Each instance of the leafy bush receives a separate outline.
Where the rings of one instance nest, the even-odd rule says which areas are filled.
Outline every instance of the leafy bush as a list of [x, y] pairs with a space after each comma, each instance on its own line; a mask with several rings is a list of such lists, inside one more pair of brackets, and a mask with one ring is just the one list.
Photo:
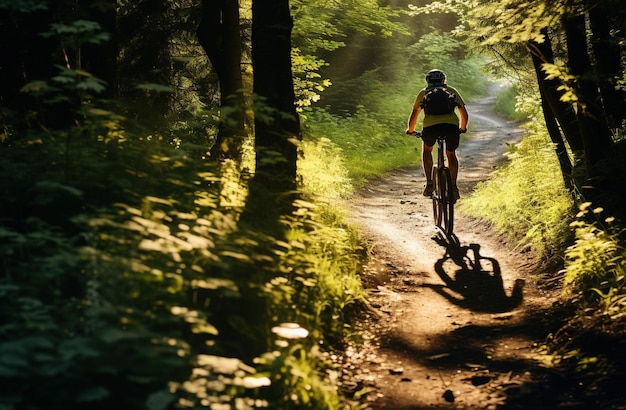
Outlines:
[[496, 113], [507, 119], [515, 121], [522, 121], [528, 119], [528, 113], [524, 111], [525, 106], [522, 106], [522, 102], [517, 100], [520, 98], [518, 88], [516, 85], [509, 85], [503, 89], [496, 95], [495, 108]]
[[404, 135], [405, 123], [399, 124], [395, 129], [391, 129], [380, 123], [365, 109], [352, 116], [344, 117], [337, 116], [320, 109], [308, 111], [305, 126], [306, 135], [328, 139], [339, 148], [350, 179], [355, 187], [361, 186], [370, 178], [381, 175], [392, 169], [417, 163], [419, 156], [419, 146], [416, 139]]
[[[3, 192], [0, 235], [0, 293], [3, 303], [0, 313], [0, 380], [6, 388], [0, 400], [1, 408], [146, 408], [155, 409], [231, 404], [250, 408], [262, 404], [284, 408], [329, 408], [339, 402], [334, 364], [327, 358], [333, 344], [345, 336], [351, 311], [358, 309], [362, 296], [356, 266], [358, 248], [352, 232], [338, 220], [320, 216], [313, 205], [301, 202], [297, 212], [287, 219], [288, 241], [268, 237], [237, 227], [237, 200], [223, 202], [220, 194], [235, 192], [211, 166], [189, 153], [195, 146], [154, 134], [149, 136], [130, 132], [122, 116], [91, 106], [79, 127], [48, 132], [34, 130], [0, 150]], [[297, 323], [309, 336], [292, 341], [272, 331], [283, 323]]]
[[[626, 248], [623, 242], [623, 229], [613, 224], [615, 218], [611, 217], [600, 220], [603, 210], [599, 208], [591, 209], [591, 203], [586, 203], [581, 205], [577, 220], [571, 224], [575, 229], [576, 242], [565, 252], [564, 291], [566, 295], [580, 300], [582, 310], [590, 306], [600, 305], [602, 313], [609, 315], [614, 319], [623, 319], [626, 314]], [[597, 221], [590, 222], [590, 215], [594, 216]]]
[[322, 137], [315, 140], [304, 140], [301, 144], [303, 154], [298, 163], [298, 172], [302, 180], [302, 188], [305, 193], [315, 198], [323, 200], [329, 200], [348, 197], [352, 190], [352, 185], [348, 175], [341, 149], [328, 138]]
[[483, 218], [492, 222], [497, 231], [506, 235], [522, 245], [527, 245], [541, 258], [549, 260], [557, 257], [570, 244], [571, 236], [569, 228], [572, 200], [564, 186], [562, 177], [552, 146], [548, 141], [546, 135], [531, 126], [526, 126], [529, 133], [517, 147], [511, 146], [508, 156], [511, 161], [496, 171], [490, 180], [478, 185], [474, 194], [459, 204], [461, 210], [469, 214]]

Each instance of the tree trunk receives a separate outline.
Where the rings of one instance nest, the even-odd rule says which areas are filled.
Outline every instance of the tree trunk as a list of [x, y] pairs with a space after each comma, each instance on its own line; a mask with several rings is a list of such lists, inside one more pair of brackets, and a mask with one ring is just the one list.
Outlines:
[[572, 162], [569, 156], [557, 121], [545, 97], [542, 84], [540, 84], [539, 88], [541, 96], [541, 104], [545, 122], [551, 141], [554, 145], [557, 158], [559, 162], [560, 168], [563, 178], [565, 187], [570, 192], [574, 192], [572, 172], [573, 168]]
[[592, 34], [591, 42], [594, 58], [594, 64], [604, 108], [610, 128], [615, 129], [623, 126], [626, 119], [626, 97], [623, 90], [618, 91], [616, 88], [616, 80], [621, 77], [621, 52], [616, 38], [612, 38], [610, 33], [612, 28], [611, 21], [607, 15], [607, 9], [601, 5], [595, 7], [591, 7], [588, 13], [590, 26]]
[[612, 145], [612, 135], [605, 120], [605, 116], [598, 90], [598, 85], [593, 81], [591, 61], [588, 52], [585, 29], [585, 17], [581, 16], [566, 16], [564, 20], [568, 57], [568, 64], [571, 74], [576, 75], [577, 113], [585, 154], [590, 173], [593, 174], [593, 167], [602, 159], [607, 157], [611, 153]]
[[216, 140], [211, 149], [212, 157], [220, 159], [234, 159], [238, 164], [241, 160], [242, 143], [244, 136], [245, 106], [241, 68], [241, 40], [239, 18], [239, 0], [202, 0], [203, 10], [202, 19], [197, 31], [198, 38], [217, 74], [220, 88], [222, 115]]
[[254, 74], [255, 112], [255, 135], [256, 169], [250, 193], [251, 206], [260, 205], [253, 203], [263, 196], [266, 203], [265, 209], [280, 215], [291, 211], [297, 185], [296, 181], [297, 143], [301, 138], [299, 117], [296, 111], [291, 62], [291, 33], [293, 22], [290, 13], [288, 0], [254, 0], [252, 8], [253, 12], [252, 37], [252, 59]]
[[553, 64], [554, 62], [551, 43], [547, 32], [544, 32], [546, 40], [542, 43], [537, 43], [533, 42], [529, 43], [530, 51], [538, 82], [543, 88], [544, 96], [554, 116], [557, 120], [570, 147], [575, 153], [584, 151], [575, 113], [571, 105], [560, 100], [560, 95], [558, 89], [562, 84], [559, 79], [546, 79], [546, 75], [541, 66], [545, 63]]

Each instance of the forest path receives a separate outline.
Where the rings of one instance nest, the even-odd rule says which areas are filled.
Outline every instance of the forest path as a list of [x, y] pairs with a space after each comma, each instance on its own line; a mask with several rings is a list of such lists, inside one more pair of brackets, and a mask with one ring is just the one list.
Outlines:
[[[362, 275], [374, 313], [362, 325], [365, 344], [347, 349], [347, 372], [351, 373], [355, 391], [369, 391], [363, 399], [371, 409], [461, 409], [550, 408], [549, 393], [536, 395], [538, 389], [549, 389], [540, 382], [548, 370], [542, 363], [536, 348], [545, 341], [548, 312], [556, 298], [554, 292], [536, 287], [537, 268], [523, 251], [510, 246], [483, 223], [458, 213], [455, 219], [455, 236], [450, 239], [441, 236], [433, 225], [431, 199], [421, 196], [424, 180], [422, 168], [415, 167], [395, 171], [366, 186], [349, 202], [351, 219], [358, 225], [374, 255]], [[468, 105], [471, 125], [467, 140], [462, 142], [458, 152], [460, 164], [459, 179], [461, 201], [504, 160], [507, 145], [520, 141], [523, 132], [494, 113], [494, 96], [498, 86], [494, 84], [488, 97]], [[479, 252], [484, 269], [475, 269], [464, 265], [472, 255], [470, 245]]]

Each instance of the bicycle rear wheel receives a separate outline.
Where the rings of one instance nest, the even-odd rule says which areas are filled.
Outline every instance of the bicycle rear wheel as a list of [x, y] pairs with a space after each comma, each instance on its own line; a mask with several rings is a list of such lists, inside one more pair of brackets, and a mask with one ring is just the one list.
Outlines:
[[433, 209], [434, 222], [437, 227], [441, 227], [442, 219], [442, 215], [443, 209], [441, 204], [440, 189], [439, 190], [440, 184], [440, 174], [438, 170], [437, 166], [434, 166], [432, 171], [433, 191], [431, 197], [432, 201]]
[[450, 171], [448, 168], [442, 168], [439, 172], [439, 191], [441, 211], [441, 222], [440, 226], [446, 235], [450, 235], [453, 233], [454, 219], [454, 197], [452, 181]]

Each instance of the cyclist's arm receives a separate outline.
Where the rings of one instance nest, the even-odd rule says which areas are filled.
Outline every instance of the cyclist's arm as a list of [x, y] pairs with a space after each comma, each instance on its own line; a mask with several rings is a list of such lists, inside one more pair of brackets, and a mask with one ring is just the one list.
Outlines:
[[413, 133], [417, 124], [417, 122], [419, 115], [421, 111], [421, 108], [415, 108], [415, 106], [412, 110], [408, 120], [408, 123], [406, 133], [409, 134]]
[[469, 118], [469, 115], [465, 105], [463, 105], [457, 108], [460, 115], [460, 123], [459, 127], [463, 133], [467, 131], [467, 126]]
[[409, 117], [408, 122], [406, 133], [411, 135], [415, 130], [417, 123], [419, 115], [422, 112], [421, 103], [424, 97], [425, 91], [423, 88], [418, 94], [415, 99], [411, 113]]

